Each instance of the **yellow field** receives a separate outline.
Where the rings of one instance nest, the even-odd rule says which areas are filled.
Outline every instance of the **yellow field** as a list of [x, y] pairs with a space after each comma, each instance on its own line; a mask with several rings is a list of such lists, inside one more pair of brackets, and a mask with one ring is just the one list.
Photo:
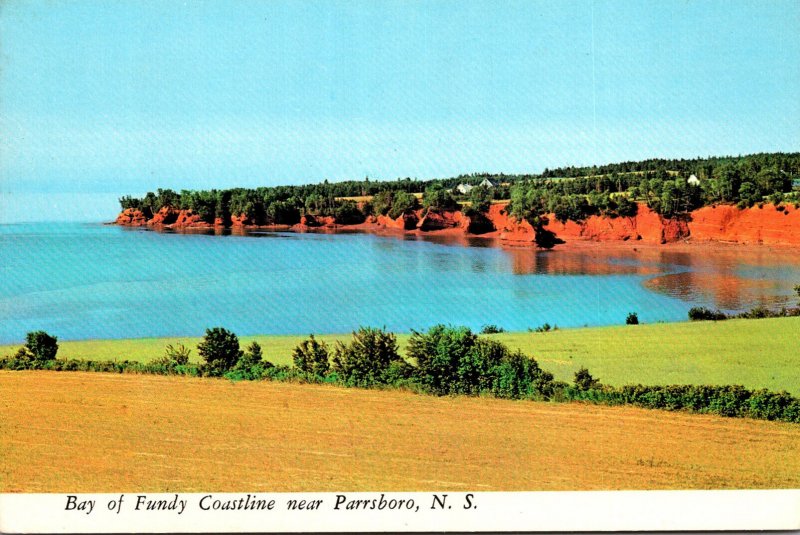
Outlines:
[[393, 391], [372, 391], [322, 386], [92, 373], [14, 372], [0, 372], [0, 492], [345, 491], [365, 490], [406, 491], [445, 490], [484, 490], [781, 488], [800, 487], [800, 425], [671, 413], [641, 409], [467, 398], [438, 398]]

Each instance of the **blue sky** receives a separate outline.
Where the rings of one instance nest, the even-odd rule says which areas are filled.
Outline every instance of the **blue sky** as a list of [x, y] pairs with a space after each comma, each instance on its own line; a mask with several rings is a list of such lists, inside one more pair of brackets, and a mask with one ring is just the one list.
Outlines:
[[100, 219], [113, 217], [119, 194], [141, 195], [158, 187], [197, 188], [268, 185], [358, 178], [437, 177], [480, 171], [538, 172], [547, 167], [660, 157], [686, 157], [800, 149], [800, 3], [795, 1], [551, 2], [411, 2], [323, 2], [7, 1], [0, 8], [0, 130], [0, 222], [40, 219]]

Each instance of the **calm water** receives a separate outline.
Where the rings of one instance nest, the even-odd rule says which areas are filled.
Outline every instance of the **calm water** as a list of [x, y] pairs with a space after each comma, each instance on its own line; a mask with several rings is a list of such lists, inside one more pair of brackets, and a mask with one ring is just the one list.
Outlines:
[[206, 327], [224, 326], [240, 334], [294, 334], [347, 332], [361, 325], [383, 326], [395, 331], [419, 330], [440, 322], [479, 327], [490, 322], [510, 330], [524, 330], [546, 323], [563, 327], [623, 323], [628, 312], [637, 311], [642, 322], [686, 321], [688, 308], [697, 305], [738, 311], [760, 304], [779, 306], [795, 303], [791, 287], [800, 282], [800, 259], [771, 251], [736, 248], [715, 252], [698, 248], [689, 253], [667, 249], [603, 253], [597, 250], [536, 252], [530, 249], [504, 249], [484, 240], [472, 240], [466, 248], [457, 240], [354, 234], [261, 233], [255, 236], [172, 234], [89, 224], [29, 225], [0, 225], [0, 343], [18, 343], [29, 330], [43, 329], [64, 339], [201, 335]]

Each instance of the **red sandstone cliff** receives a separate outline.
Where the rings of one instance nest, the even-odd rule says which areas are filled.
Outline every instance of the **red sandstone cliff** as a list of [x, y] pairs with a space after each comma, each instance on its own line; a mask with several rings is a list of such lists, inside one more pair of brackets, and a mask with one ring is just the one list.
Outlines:
[[766, 205], [762, 208], [756, 207], [740, 210], [733, 206], [723, 205], [714, 207], [704, 207], [693, 212], [689, 228], [692, 241], [728, 241], [751, 244], [786, 245], [800, 245], [800, 211], [792, 206], [777, 208], [772, 205]]
[[[565, 242], [580, 240], [599, 241], [640, 240], [647, 243], [669, 243], [681, 240], [734, 242], [747, 244], [800, 245], [800, 211], [791, 206], [777, 208], [771, 205], [742, 209], [727, 205], [701, 208], [680, 219], [666, 219], [640, 203], [637, 216], [612, 218], [594, 215], [579, 223], [568, 221], [562, 224], [551, 214], [547, 215], [548, 223], [543, 227]], [[446, 232], [493, 237], [509, 243], [532, 244], [535, 240], [535, 229], [526, 221], [517, 221], [507, 213], [507, 203], [492, 204], [488, 213], [470, 217], [458, 211], [428, 211], [418, 210], [393, 219], [386, 216], [370, 216], [364, 223], [357, 225], [341, 225], [331, 216], [303, 216], [299, 224], [290, 228], [300, 231], [320, 229], [353, 228], [368, 230], [383, 229], [417, 233]], [[211, 227], [192, 212], [165, 207], [148, 220], [140, 210], [127, 209], [120, 213], [115, 223], [124, 226], [144, 226], [176, 228]], [[231, 226], [236, 230], [255, 226], [243, 215], [232, 215]], [[217, 219], [213, 226], [223, 226], [222, 220]]]

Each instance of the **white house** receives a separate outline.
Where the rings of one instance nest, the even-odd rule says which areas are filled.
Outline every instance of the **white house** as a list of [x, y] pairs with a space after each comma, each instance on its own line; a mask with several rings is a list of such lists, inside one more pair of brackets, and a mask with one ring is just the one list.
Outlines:
[[692, 174], [687, 180], [688, 185], [697, 186], [700, 184], [700, 181], [696, 175]]

